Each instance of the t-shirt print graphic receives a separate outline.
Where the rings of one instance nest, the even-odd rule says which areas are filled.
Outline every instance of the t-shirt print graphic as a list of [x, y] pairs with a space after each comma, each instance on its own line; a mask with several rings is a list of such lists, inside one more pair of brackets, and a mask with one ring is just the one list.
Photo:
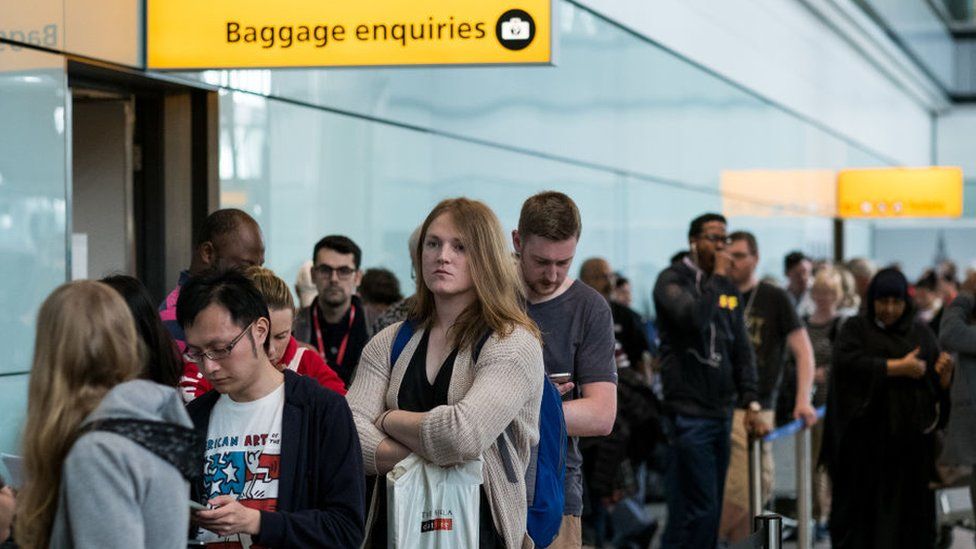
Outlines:
[[[280, 467], [280, 455], [257, 451], [232, 451], [208, 456], [204, 479], [204, 483], [210, 499], [223, 495], [236, 496], [242, 505], [249, 508], [266, 511], [276, 511], [277, 491]], [[260, 549], [260, 545], [250, 543], [246, 536], [232, 536], [221, 540], [214, 535], [207, 543], [208, 549]]]
[[213, 454], [208, 458], [204, 481], [210, 499], [223, 495], [236, 495], [243, 505], [260, 510], [272, 511], [276, 510], [277, 490], [277, 482], [279, 477], [280, 455], [257, 451], [234, 451], [221, 454]]
[[[284, 396], [283, 387], [256, 401], [237, 403], [223, 395], [214, 408], [209, 426], [203, 467], [204, 486], [209, 500], [226, 495], [237, 499], [241, 505], [253, 509], [272, 512], [276, 510], [280, 475], [281, 425]], [[206, 543], [207, 549], [257, 549], [260, 545], [252, 544], [250, 535], [242, 534], [223, 537], [201, 528], [198, 539]]]

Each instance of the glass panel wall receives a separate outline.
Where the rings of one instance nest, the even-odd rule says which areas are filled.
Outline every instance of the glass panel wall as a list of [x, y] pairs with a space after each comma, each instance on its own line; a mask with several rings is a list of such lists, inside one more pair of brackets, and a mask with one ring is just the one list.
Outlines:
[[[363, 245], [366, 266], [391, 267], [405, 284], [410, 280], [405, 244], [407, 236], [439, 199], [463, 194], [484, 199], [496, 210], [507, 230], [515, 226], [521, 201], [540, 189], [568, 191], [581, 206], [585, 222], [578, 259], [600, 254], [633, 280], [643, 313], [654, 278], [675, 251], [686, 246], [688, 220], [706, 210], [721, 211], [720, 177], [723, 170], [834, 170], [845, 167], [886, 165], [888, 160], [864, 147], [763, 99], [570, 2], [559, 2], [559, 54], [556, 67], [517, 67], [208, 71], [181, 75], [221, 86], [221, 204], [243, 207], [259, 218], [268, 238], [268, 264], [291, 282], [318, 238], [330, 232], [347, 233]], [[827, 257], [834, 247], [831, 220], [813, 215], [786, 217], [771, 209], [768, 215], [732, 217], [731, 228], [755, 230], [763, 252], [762, 273], [781, 276], [781, 256], [792, 248]]]
[[0, 116], [5, 131], [0, 132], [0, 281], [0, 310], [5, 311], [0, 320], [0, 329], [7, 343], [0, 371], [0, 451], [13, 451], [17, 434], [9, 428], [18, 424], [23, 415], [27, 373], [30, 368], [37, 309], [49, 292], [66, 279], [66, 246], [67, 150], [66, 131], [67, 85], [64, 60], [61, 56], [25, 49], [15, 50], [8, 48], [0, 52]]

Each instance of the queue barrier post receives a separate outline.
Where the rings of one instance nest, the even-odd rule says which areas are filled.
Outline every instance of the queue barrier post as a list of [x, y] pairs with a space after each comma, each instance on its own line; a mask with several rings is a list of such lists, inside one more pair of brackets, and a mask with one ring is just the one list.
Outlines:
[[[761, 461], [762, 451], [761, 453], [762, 438], [750, 437], [749, 442], [749, 490], [750, 516], [757, 517], [763, 512], [762, 489]], [[754, 520], [754, 533], [757, 524]]]
[[754, 517], [753, 525], [754, 531], [761, 534], [759, 539], [755, 540], [754, 546], [758, 549], [781, 549], [782, 545], [783, 531], [783, 520], [780, 515], [773, 513], [763, 513]]

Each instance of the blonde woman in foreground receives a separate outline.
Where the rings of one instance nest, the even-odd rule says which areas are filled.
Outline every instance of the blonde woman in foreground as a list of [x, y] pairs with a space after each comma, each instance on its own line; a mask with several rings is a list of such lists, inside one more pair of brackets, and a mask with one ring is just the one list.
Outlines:
[[181, 473], [195, 468], [192, 453], [195, 438], [177, 390], [148, 381], [134, 379], [143, 373], [143, 358], [133, 318], [123, 298], [109, 286], [95, 281], [79, 281], [60, 286], [44, 301], [39, 312], [23, 442], [26, 484], [19, 494], [14, 539], [23, 549], [90, 547], [106, 548], [123, 547], [185, 548], [189, 523], [188, 484]]

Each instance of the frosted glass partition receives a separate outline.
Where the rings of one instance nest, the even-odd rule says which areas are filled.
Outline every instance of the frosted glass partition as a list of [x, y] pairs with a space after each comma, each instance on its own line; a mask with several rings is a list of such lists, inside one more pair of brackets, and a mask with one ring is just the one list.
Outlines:
[[0, 375], [29, 371], [37, 308], [50, 291], [66, 279], [66, 110], [67, 86], [63, 57], [25, 49], [18, 51], [8, 49], [0, 52], [0, 115], [4, 130], [0, 134], [0, 282], [0, 330], [5, 340], [4, 358], [0, 363]]
[[[28, 375], [22, 374], [20, 375], [0, 376], [0, 423], [0, 452], [20, 454], [20, 448], [19, 438], [22, 432], [22, 423], [26, 412]], [[0, 464], [0, 473], [7, 477], [7, 473]]]
[[[223, 206], [240, 206], [250, 211], [264, 228], [267, 245], [267, 264], [291, 282], [300, 264], [311, 257], [313, 245], [324, 234], [337, 232], [349, 235], [364, 249], [364, 265], [391, 267], [405, 284], [411, 279], [406, 242], [410, 233], [441, 198], [464, 195], [486, 201], [496, 212], [507, 231], [515, 228], [522, 201], [530, 194], [543, 189], [558, 189], [572, 194], [579, 202], [585, 221], [579, 256], [612, 253], [615, 237], [625, 220], [615, 214], [623, 182], [615, 175], [532, 156], [419, 133], [409, 130], [251, 96], [235, 96], [221, 103], [221, 120], [237, 120], [236, 132], [224, 132], [221, 137], [232, 143], [223, 148], [221, 201]], [[256, 119], [263, 119], [265, 126], [244, 126]], [[244, 157], [263, 159], [256, 166]], [[245, 171], [241, 178], [233, 170]]]
[[618, 171], [716, 188], [721, 170], [758, 168], [777, 169], [835, 168], [861, 163], [856, 157], [870, 156], [872, 166], [883, 162], [870, 152], [807, 122], [565, 0], [559, 3], [559, 55], [556, 67], [514, 67], [262, 70], [254, 71], [208, 71], [183, 75], [232, 89], [242, 90], [397, 123], [415, 126], [451, 136], [490, 142]]
[[[637, 308], [650, 311], [649, 294], [656, 276], [675, 252], [687, 246], [687, 221], [706, 210], [721, 211], [721, 198], [713, 191], [631, 177], [523, 152], [488, 146], [247, 94], [225, 94], [222, 101], [221, 205], [239, 207], [251, 212], [265, 230], [268, 265], [291, 283], [303, 261], [310, 259], [314, 242], [327, 233], [346, 233], [364, 249], [364, 265], [390, 267], [407, 287], [411, 284], [406, 239], [440, 198], [463, 195], [484, 200], [495, 210], [506, 230], [515, 228], [522, 200], [543, 188], [568, 192], [580, 205], [584, 226], [577, 257], [603, 256], [634, 282]], [[832, 253], [832, 220], [810, 217], [730, 218], [731, 229], [746, 229], [757, 233], [763, 252], [762, 274], [780, 275], [783, 254], [797, 248], [822, 258]]]

